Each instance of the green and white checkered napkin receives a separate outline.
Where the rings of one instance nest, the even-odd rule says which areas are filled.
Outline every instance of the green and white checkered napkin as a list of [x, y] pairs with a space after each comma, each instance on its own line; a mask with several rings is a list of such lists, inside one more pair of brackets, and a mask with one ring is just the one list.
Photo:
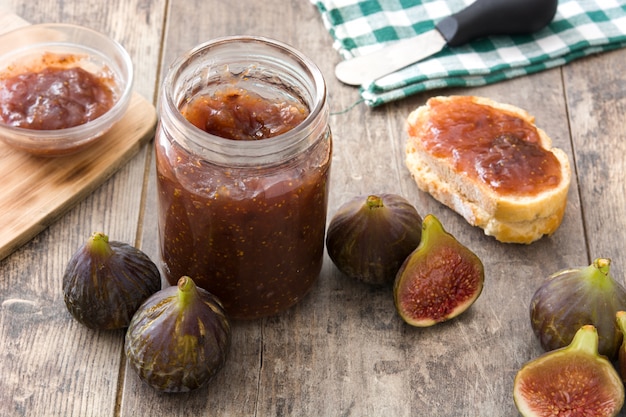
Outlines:
[[[479, 86], [533, 73], [562, 65], [585, 56], [619, 48], [626, 47], [626, 0], [559, 0], [556, 16], [547, 27], [531, 35], [497, 36], [476, 40], [467, 45], [452, 48], [448, 48], [427, 59], [384, 77], [369, 85], [361, 86], [360, 91], [362, 97], [369, 106], [376, 106], [427, 90], [451, 87]], [[345, 59], [366, 54], [382, 47], [388, 42], [411, 37], [434, 28], [435, 24], [442, 19], [465, 8], [473, 0], [310, 0], [320, 11], [324, 23], [334, 40], [334, 46]]]

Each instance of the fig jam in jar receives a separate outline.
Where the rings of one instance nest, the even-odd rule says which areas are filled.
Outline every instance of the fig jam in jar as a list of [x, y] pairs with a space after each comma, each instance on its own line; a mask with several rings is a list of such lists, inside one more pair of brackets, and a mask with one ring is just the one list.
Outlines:
[[236, 319], [252, 319], [275, 314], [288, 308], [303, 298], [316, 281], [322, 266], [332, 145], [325, 84], [320, 71], [310, 60], [289, 46], [273, 40], [256, 37], [225, 37], [200, 45], [173, 64], [164, 82], [159, 103], [159, 124], [155, 140], [160, 244], [163, 272], [172, 286], [184, 274], [193, 278], [197, 285], [216, 295], [222, 302], [229, 316]]

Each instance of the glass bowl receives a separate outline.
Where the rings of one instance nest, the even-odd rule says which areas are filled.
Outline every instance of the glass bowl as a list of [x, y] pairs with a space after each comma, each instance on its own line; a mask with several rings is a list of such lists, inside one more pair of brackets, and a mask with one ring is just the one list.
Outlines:
[[[1, 90], [0, 93], [0, 140], [13, 147], [41, 156], [58, 156], [70, 154], [81, 150], [100, 138], [117, 122], [124, 116], [131, 98], [133, 78], [133, 66], [127, 51], [118, 43], [110, 38], [94, 30], [80, 26], [68, 24], [40, 24], [26, 26], [0, 35], [0, 82], [4, 82], [12, 77], [27, 73], [39, 73], [45, 69], [54, 67], [71, 68], [79, 67], [89, 72], [112, 91], [112, 106], [98, 117], [75, 126], [42, 130], [38, 128], [16, 126], [11, 124], [4, 112], [9, 101]], [[49, 100], [45, 111], [54, 112], [64, 105]], [[73, 81], [69, 81], [68, 85], [75, 85]]]

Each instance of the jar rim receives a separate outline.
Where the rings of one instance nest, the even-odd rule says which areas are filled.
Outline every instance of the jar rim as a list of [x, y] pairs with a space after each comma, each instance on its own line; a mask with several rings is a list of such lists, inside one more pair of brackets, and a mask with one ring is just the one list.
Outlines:
[[[172, 63], [164, 80], [165, 87], [161, 97], [161, 108], [171, 116], [172, 128], [177, 131], [176, 137], [184, 141], [181, 145], [191, 148], [195, 153], [206, 154], [209, 150], [214, 157], [216, 153], [228, 158], [230, 164], [234, 158], [245, 164], [245, 160], [282, 153], [291, 148], [301, 148], [312, 130], [317, 131], [327, 124], [328, 111], [326, 103], [327, 97], [326, 85], [322, 73], [316, 64], [309, 58], [291, 46], [278, 40], [260, 36], [232, 35], [212, 39], [189, 50]], [[258, 140], [235, 140], [214, 135], [196, 127], [184, 117], [180, 111], [180, 103], [174, 98], [174, 86], [186, 65], [195, 58], [217, 48], [229, 45], [247, 46], [246, 51], [250, 52], [254, 48], [266, 48], [288, 58], [305, 70], [311, 85], [309, 103], [303, 103], [308, 106], [309, 113], [303, 121], [288, 131], [270, 138]], [[275, 65], [284, 65], [287, 71], [288, 59], [275, 59]], [[240, 59], [260, 58], [252, 54], [247, 54]], [[207, 66], [215, 64], [212, 60]]]

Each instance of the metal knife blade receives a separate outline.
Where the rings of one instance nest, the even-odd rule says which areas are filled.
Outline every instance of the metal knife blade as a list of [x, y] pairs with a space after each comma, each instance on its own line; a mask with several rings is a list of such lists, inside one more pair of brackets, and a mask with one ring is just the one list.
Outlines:
[[340, 62], [335, 68], [335, 76], [345, 84], [357, 86], [367, 83], [419, 61], [440, 51], [446, 46], [446, 40], [439, 31], [434, 29], [411, 38], [395, 42], [369, 54], [353, 58]]

